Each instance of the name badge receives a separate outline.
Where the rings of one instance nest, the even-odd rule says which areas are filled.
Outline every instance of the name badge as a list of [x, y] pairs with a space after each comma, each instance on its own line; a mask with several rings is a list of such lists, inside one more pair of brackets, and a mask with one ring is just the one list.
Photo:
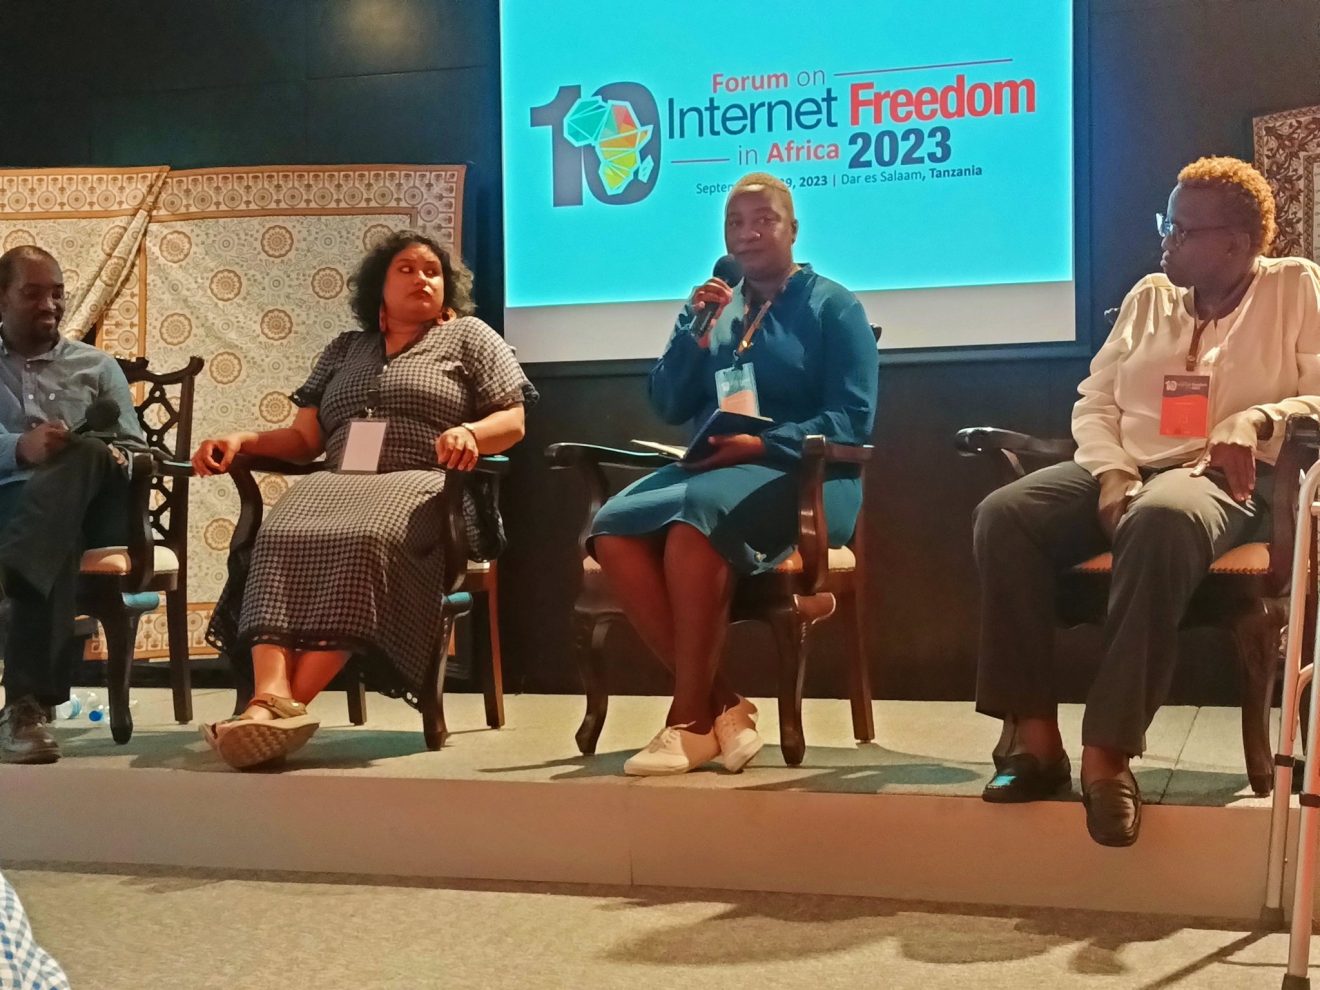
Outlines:
[[760, 416], [759, 403], [754, 368], [750, 363], [732, 367], [716, 372], [715, 378], [718, 403], [721, 410], [753, 416]]
[[1164, 375], [1160, 423], [1160, 433], [1164, 436], [1204, 438], [1208, 435], [1210, 376], [1192, 374]]
[[379, 461], [387, 426], [387, 420], [359, 418], [351, 420], [339, 470], [345, 473], [377, 473]]

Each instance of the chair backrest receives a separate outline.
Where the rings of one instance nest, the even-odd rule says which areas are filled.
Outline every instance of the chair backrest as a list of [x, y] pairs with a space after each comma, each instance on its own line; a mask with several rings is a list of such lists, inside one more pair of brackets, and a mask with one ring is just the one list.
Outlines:
[[[195, 380], [206, 362], [200, 357], [192, 355], [186, 365], [174, 371], [159, 373], [148, 370], [148, 359], [144, 357], [131, 360], [119, 359], [118, 363], [137, 396], [136, 411], [148, 443], [168, 453], [173, 460], [186, 461], [190, 458]], [[181, 554], [187, 533], [188, 477], [157, 475], [152, 482], [152, 496], [149, 513], [152, 527], [160, 539]]]

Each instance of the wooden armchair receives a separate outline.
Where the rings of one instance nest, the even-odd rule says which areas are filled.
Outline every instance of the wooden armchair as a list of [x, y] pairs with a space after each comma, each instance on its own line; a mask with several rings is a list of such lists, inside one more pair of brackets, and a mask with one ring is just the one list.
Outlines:
[[[1243, 544], [1214, 560], [1208, 575], [1195, 594], [1182, 625], [1225, 627], [1234, 638], [1240, 664], [1243, 748], [1249, 781], [1255, 794], [1268, 795], [1272, 789], [1273, 761], [1270, 740], [1270, 717], [1276, 676], [1281, 662], [1280, 640], [1286, 622], [1300, 476], [1316, 459], [1320, 436], [1320, 422], [1309, 416], [1290, 416], [1282, 449], [1274, 473], [1271, 509], [1273, 529], [1268, 542]], [[1023, 477], [1029, 470], [1070, 459], [1076, 448], [1072, 439], [1042, 439], [989, 426], [961, 430], [954, 441], [960, 454], [992, 457], [1003, 485]], [[1055, 612], [1061, 626], [1100, 624], [1105, 615], [1112, 556], [1108, 551], [1072, 567], [1061, 578]], [[1015, 729], [1008, 719], [995, 753], [997, 761], [1007, 754]]]
[[[799, 549], [774, 571], [739, 580], [732, 607], [731, 622], [760, 621], [770, 625], [777, 646], [781, 750], [788, 765], [800, 765], [806, 749], [800, 712], [810, 633], [815, 623], [832, 615], [840, 601], [853, 606], [853, 625], [847, 637], [854, 736], [863, 743], [874, 738], [869, 671], [861, 641], [862, 620], [856, 604], [862, 584], [862, 515], [850, 546], [833, 549], [828, 546], [823, 494], [826, 464], [845, 463], [864, 466], [872, 454], [871, 446], [853, 447], [829, 443], [821, 436], [807, 437], [799, 470], [798, 503]], [[604, 467], [649, 471], [673, 462], [664, 455], [561, 442], [548, 448], [545, 455], [552, 468], [576, 468], [589, 488], [589, 510], [579, 540], [582, 562], [582, 585], [574, 607], [574, 649], [586, 696], [586, 712], [575, 738], [582, 754], [593, 754], [609, 707], [603, 646], [610, 624], [625, 618], [606, 585], [601, 569], [585, 549], [592, 519], [610, 493]]]
[[[444, 617], [441, 645], [430, 665], [421, 701], [424, 739], [429, 750], [440, 750], [448, 733], [443, 712], [443, 687], [450, 635], [458, 619], [469, 614], [478, 625], [471, 634], [473, 662], [482, 677], [487, 723], [493, 729], [504, 725], [502, 668], [498, 632], [497, 569], [495, 561], [470, 561], [462, 506], [467, 474], [452, 470], [447, 476], [443, 496], [448, 525], [445, 536], [445, 573], [438, 606]], [[303, 465], [274, 459], [238, 455], [229, 470], [240, 496], [240, 517], [230, 542], [230, 553], [251, 551], [264, 513], [264, 503], [254, 473], [305, 475], [328, 469], [322, 460]], [[339, 678], [347, 692], [350, 721], [359, 726], [366, 722], [366, 696], [364, 675], [358, 657], [352, 658]], [[497, 496], [499, 479], [508, 473], [509, 461], [505, 456], [480, 457], [475, 471], [491, 478]], [[236, 713], [245, 708], [253, 692], [250, 677], [241, 675], [235, 665]]]
[[128, 702], [130, 679], [138, 625], [142, 614], [155, 608], [162, 590], [166, 597], [170, 669], [175, 719], [184, 724], [192, 719], [187, 622], [187, 536], [189, 459], [195, 380], [205, 362], [194, 355], [182, 369], [163, 373], [150, 372], [146, 358], [119, 362], [130, 384], [143, 386], [143, 399], [135, 406], [146, 438], [154, 453], [138, 452], [131, 455], [131, 514], [127, 546], [92, 549], [84, 553], [80, 567], [78, 602], [80, 610], [96, 619], [104, 631], [107, 656], [107, 688], [112, 736], [121, 745], [131, 738], [133, 724]]

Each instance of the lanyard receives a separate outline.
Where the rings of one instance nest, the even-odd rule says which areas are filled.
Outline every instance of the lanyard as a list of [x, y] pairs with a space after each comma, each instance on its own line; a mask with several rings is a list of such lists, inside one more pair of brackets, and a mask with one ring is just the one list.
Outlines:
[[1196, 322], [1185, 361], [1185, 370], [1189, 373], [1194, 372], [1199, 362], [1200, 349], [1202, 336], [1207, 326], [1214, 322], [1217, 328], [1218, 317]]
[[[740, 359], [752, 345], [754, 336], [760, 328], [764, 318], [772, 304], [782, 292], [793, 275], [800, 270], [800, 266], [795, 265], [773, 295], [762, 304], [756, 316], [747, 327], [735, 351], [735, 360]], [[745, 303], [744, 320], [750, 315], [750, 303]]]
[[392, 355], [388, 353], [384, 332], [381, 333], [380, 348], [380, 355], [381, 368], [374, 381], [369, 387], [364, 412], [367, 419], [373, 418], [376, 410], [381, 402], [381, 390], [384, 378], [390, 368], [393, 361], [407, 353], [423, 340], [439, 323], [433, 323], [417, 335], [402, 348]]
[[[1232, 307], [1223, 307], [1214, 315], [1203, 320], [1195, 320], [1195, 305], [1193, 300], [1192, 308], [1194, 320], [1194, 328], [1185, 362], [1185, 368], [1188, 373], [1194, 372], [1199, 361], [1202, 336], [1207, 327], [1213, 324], [1217, 327], [1219, 320], [1228, 315], [1242, 303], [1244, 296], [1236, 300]], [[1242, 286], [1243, 280], [1239, 280], [1227, 297], [1231, 300]], [[1249, 283], [1256, 275], [1254, 265], [1253, 269], [1244, 276], [1244, 280]]]

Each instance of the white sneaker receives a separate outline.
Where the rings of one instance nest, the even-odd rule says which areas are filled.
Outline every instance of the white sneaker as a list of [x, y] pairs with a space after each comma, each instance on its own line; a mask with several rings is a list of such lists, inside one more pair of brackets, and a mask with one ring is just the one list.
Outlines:
[[647, 747], [627, 760], [624, 765], [624, 772], [629, 775], [644, 776], [671, 775], [685, 773], [716, 758], [720, 752], [720, 746], [713, 730], [703, 734], [696, 733], [682, 726], [667, 726], [656, 735]]
[[764, 744], [756, 728], [757, 708], [747, 698], [742, 698], [737, 704], [719, 715], [715, 720], [713, 729], [722, 755], [722, 761], [727, 770], [734, 773], [740, 772], [760, 750]]

